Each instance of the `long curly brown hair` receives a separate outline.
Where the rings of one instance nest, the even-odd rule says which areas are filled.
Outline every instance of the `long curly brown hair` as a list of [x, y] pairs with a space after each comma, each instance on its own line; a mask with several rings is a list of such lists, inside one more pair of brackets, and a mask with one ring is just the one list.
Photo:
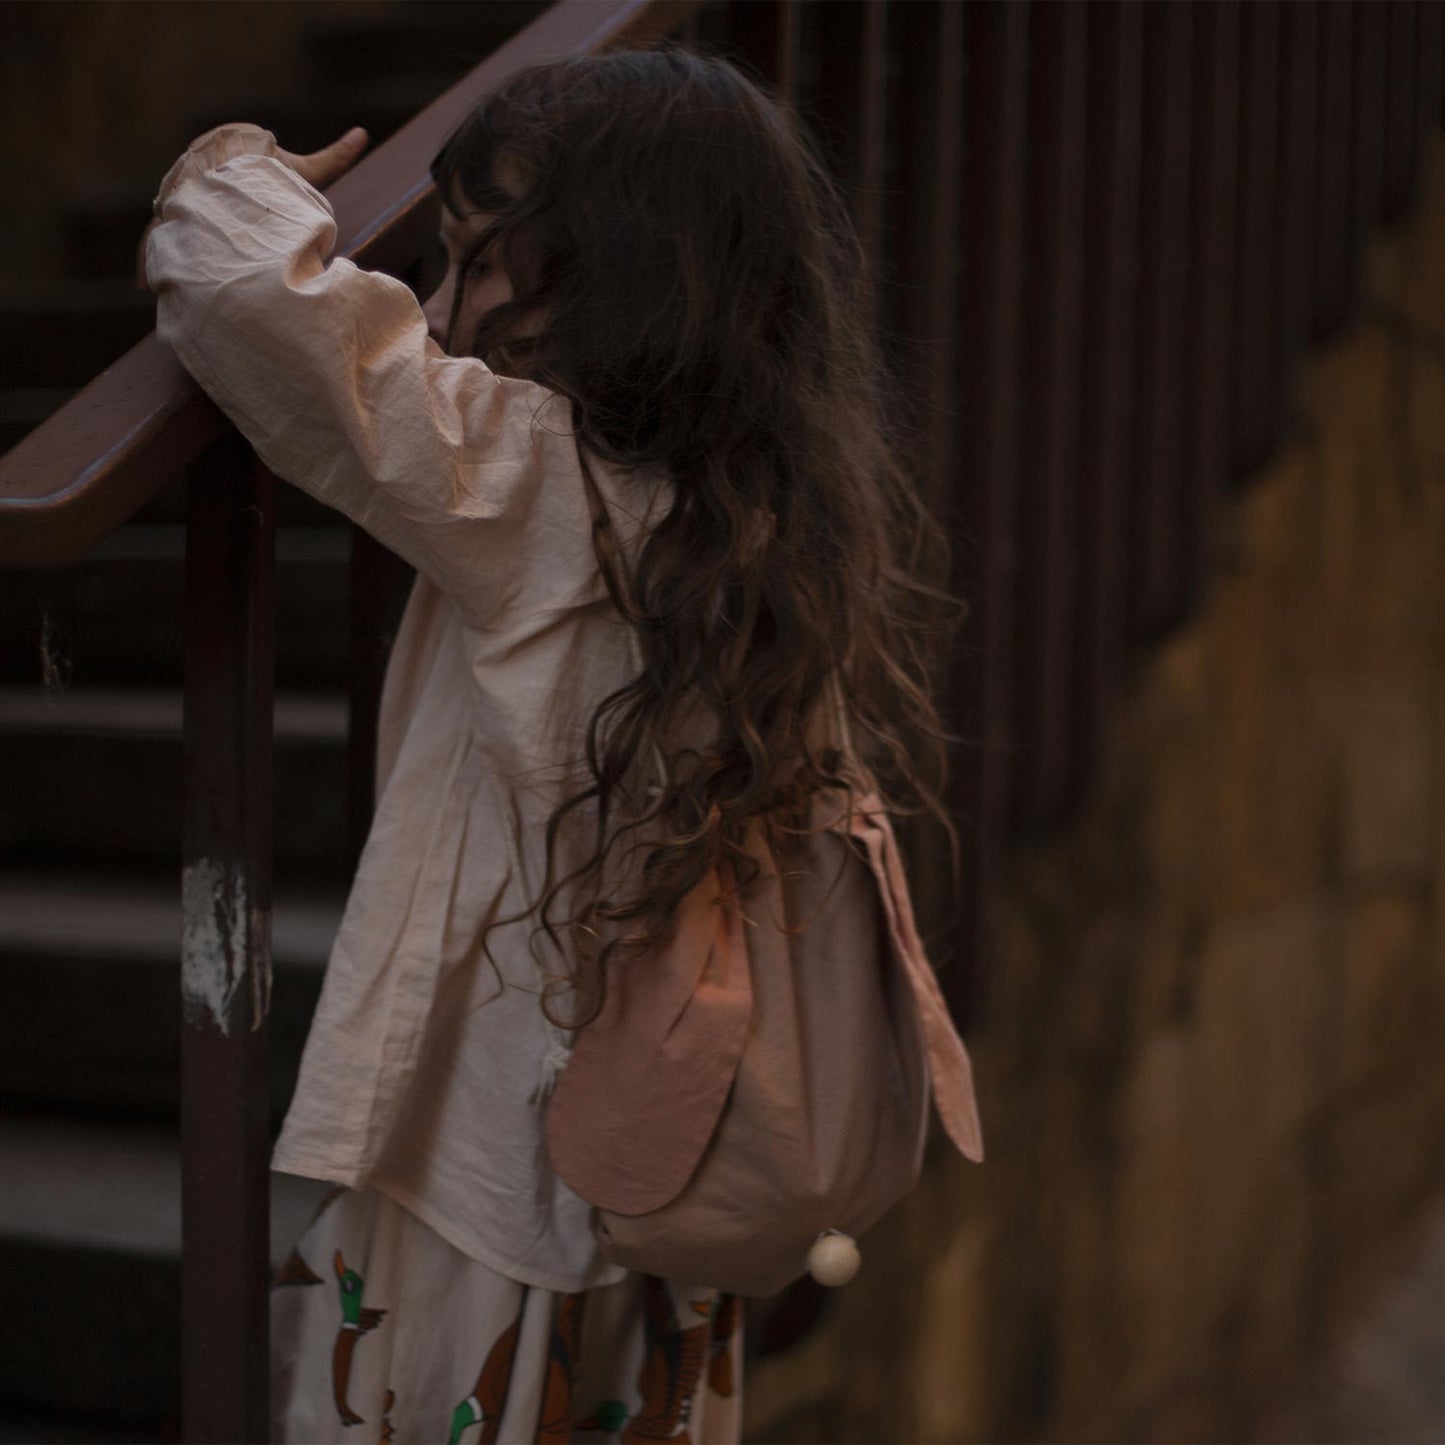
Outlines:
[[[496, 215], [462, 260], [462, 273], [495, 246], [511, 277], [514, 299], [487, 312], [466, 348], [503, 374], [527, 376], [569, 398], [580, 454], [672, 478], [675, 499], [629, 569], [604, 511], [597, 513], [593, 547], [612, 600], [639, 640], [640, 673], [599, 703], [585, 734], [590, 783], [558, 806], [547, 823], [547, 874], [541, 898], [505, 923], [534, 915], [570, 968], [543, 996], [552, 1023], [580, 1028], [602, 1008], [609, 964], [644, 953], [665, 935], [677, 904], [715, 865], [732, 860], [739, 889], [757, 877], [743, 837], [759, 824], [772, 844], [805, 825], [814, 793], [867, 781], [894, 812], [928, 810], [944, 825], [957, 871], [957, 838], [941, 802], [948, 740], [929, 692], [937, 653], [961, 610], [934, 579], [946, 575], [947, 552], [901, 461], [901, 434], [873, 329], [873, 283], [843, 192], [795, 114], [727, 60], [671, 46], [538, 64], [510, 78], [451, 137], [431, 167], [441, 197]], [[557, 878], [555, 847], [565, 820], [580, 809], [593, 812], [596, 851], [583, 864]], [[670, 741], [701, 706], [715, 743], [681, 748]], [[823, 719], [839, 693], [846, 703], [846, 740]], [[564, 1023], [549, 1011], [564, 985], [578, 1011]], [[632, 864], [625, 886], [608, 877], [614, 848]]]

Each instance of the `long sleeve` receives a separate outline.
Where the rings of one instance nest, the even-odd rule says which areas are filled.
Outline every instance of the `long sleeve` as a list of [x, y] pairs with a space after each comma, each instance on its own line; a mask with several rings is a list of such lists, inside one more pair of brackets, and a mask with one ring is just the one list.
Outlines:
[[489, 626], [515, 585], [529, 519], [545, 486], [566, 486], [579, 467], [566, 401], [534, 383], [498, 376], [477, 359], [449, 357], [430, 339], [420, 306], [405, 284], [330, 256], [336, 237], [334, 214], [324, 197], [276, 157], [274, 137], [255, 126], [224, 126], [202, 138], [176, 163], [162, 185], [146, 255], [148, 282], [158, 294], [158, 334], [274, 472], [349, 516], [446, 590], [474, 625]]

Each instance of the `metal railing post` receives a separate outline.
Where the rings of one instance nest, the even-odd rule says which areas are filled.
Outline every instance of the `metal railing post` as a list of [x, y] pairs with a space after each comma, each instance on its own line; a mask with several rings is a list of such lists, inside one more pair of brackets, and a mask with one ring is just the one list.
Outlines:
[[274, 631], [274, 481], [240, 438], [232, 434], [208, 449], [187, 471], [187, 532], [185, 560], [183, 926], [182, 961], [182, 1414], [186, 1442], [259, 1442], [268, 1439], [268, 1317], [269, 1243], [267, 1023], [271, 974], [271, 761]]

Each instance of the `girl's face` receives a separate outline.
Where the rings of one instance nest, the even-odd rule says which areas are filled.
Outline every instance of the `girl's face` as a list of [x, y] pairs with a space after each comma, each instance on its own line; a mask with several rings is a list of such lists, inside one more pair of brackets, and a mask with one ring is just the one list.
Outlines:
[[[474, 240], [496, 218], [490, 213], [471, 210], [463, 203], [461, 216], [443, 206], [440, 235], [447, 257], [447, 270], [439, 287], [423, 307], [430, 335], [445, 350], [448, 344], [448, 329], [456, 288], [460, 283], [459, 264]], [[489, 311], [512, 298], [513, 290], [510, 279], [499, 258], [494, 254], [478, 257], [467, 278], [462, 303], [456, 319], [454, 340], [457, 354], [464, 354], [482, 319]]]

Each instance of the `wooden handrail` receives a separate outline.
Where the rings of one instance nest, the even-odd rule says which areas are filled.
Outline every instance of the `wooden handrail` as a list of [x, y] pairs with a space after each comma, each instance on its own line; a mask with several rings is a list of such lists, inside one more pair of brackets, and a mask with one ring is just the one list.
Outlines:
[[[136, 512], [229, 424], [152, 333], [98, 376], [0, 459], [0, 565], [63, 565], [77, 561]], [[623, 43], [643, 44], [673, 30], [702, 0], [559, 0], [547, 11], [472, 70], [328, 190], [339, 223], [336, 253], [371, 268], [399, 272], [423, 253], [430, 219], [425, 204], [433, 191], [428, 164], [448, 134], [490, 92], [517, 70], [540, 59], [595, 52]]]

